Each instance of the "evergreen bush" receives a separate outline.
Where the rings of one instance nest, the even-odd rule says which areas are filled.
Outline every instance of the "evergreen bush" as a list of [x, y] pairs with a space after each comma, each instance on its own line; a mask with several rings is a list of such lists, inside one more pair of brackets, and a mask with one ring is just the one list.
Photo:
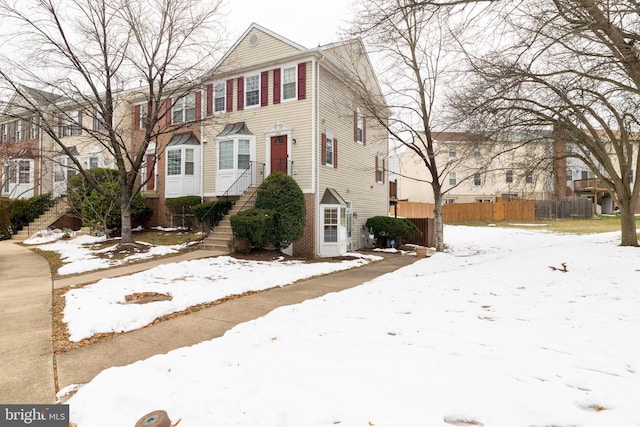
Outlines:
[[273, 231], [275, 220], [276, 212], [272, 210], [255, 208], [243, 211], [231, 217], [231, 223], [234, 236], [240, 238], [248, 238], [254, 248], [264, 248], [269, 244], [273, 235]]
[[376, 239], [376, 247], [385, 247], [387, 243], [394, 239], [395, 242], [395, 246], [399, 247], [405, 239], [416, 237], [420, 235], [420, 230], [411, 222], [404, 218], [397, 218], [385, 216], [376, 216], [368, 219], [366, 225], [372, 232]]

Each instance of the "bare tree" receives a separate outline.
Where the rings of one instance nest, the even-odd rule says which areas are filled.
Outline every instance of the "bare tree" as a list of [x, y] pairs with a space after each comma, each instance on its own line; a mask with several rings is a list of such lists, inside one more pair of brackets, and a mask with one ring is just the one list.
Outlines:
[[635, 45], [640, 39], [640, 10], [636, 1], [616, 0], [605, 2], [590, 0], [540, 0], [536, 1], [513, 1], [492, 10], [494, 17], [504, 23], [503, 39], [496, 50], [480, 55], [469, 55], [474, 77], [458, 99], [458, 107], [466, 115], [493, 128], [552, 129], [556, 140], [573, 144], [579, 149], [569, 152], [563, 149], [555, 153], [559, 158], [574, 157], [585, 163], [615, 196], [615, 200], [621, 211], [621, 245], [638, 246], [634, 214], [640, 191], [640, 53]]
[[[220, 27], [217, 21], [220, 15], [220, 0], [69, 0], [62, 2], [51, 0], [32, 0], [17, 2], [1, 0], [0, 9], [6, 24], [15, 24], [18, 29], [10, 34], [3, 48], [13, 47], [13, 53], [4, 58], [0, 79], [21, 98], [22, 111], [16, 112], [16, 116], [36, 116], [43, 132], [74, 162], [74, 166], [104, 197], [113, 197], [113, 192], [106, 191], [85, 172], [87, 168], [74, 155], [60, 131], [61, 124], [68, 123], [72, 132], [81, 133], [85, 139], [101, 147], [114, 159], [118, 172], [122, 198], [113, 201], [120, 204], [122, 219], [122, 245], [133, 244], [130, 204], [138, 190], [139, 173], [144, 164], [147, 147], [162, 135], [177, 130], [175, 125], [168, 126], [164, 116], [172, 112], [165, 100], [182, 97], [198, 86], [200, 76], [211, 70], [212, 58], [219, 51]], [[141, 142], [132, 140], [131, 116], [121, 111], [130, 111], [130, 97], [143, 100], [145, 113], [140, 123], [144, 136]], [[56, 94], [56, 98], [43, 105], [33, 102], [24, 86], [40, 89], [44, 93]], [[93, 118], [94, 124], [81, 120], [81, 116]]]
[[[424, 181], [432, 190], [434, 197], [434, 207], [436, 251], [444, 250], [443, 222], [442, 217], [443, 182], [452, 165], [440, 164], [438, 158], [438, 147], [434, 138], [434, 132], [448, 129], [452, 123], [443, 120], [440, 109], [443, 105], [447, 84], [456, 73], [457, 66], [452, 56], [455, 45], [451, 37], [454, 32], [453, 25], [457, 22], [463, 22], [465, 17], [459, 14], [464, 9], [460, 5], [474, 2], [464, 1], [364, 0], [356, 3], [357, 17], [352, 23], [349, 35], [361, 37], [367, 45], [375, 58], [384, 80], [384, 90], [388, 107], [379, 98], [363, 95], [359, 101], [368, 114], [388, 129], [393, 145], [409, 149], [423, 162], [428, 174]], [[366, 88], [366, 82], [364, 77], [355, 70], [352, 77], [352, 85]], [[387, 119], [390, 108], [392, 117]]]

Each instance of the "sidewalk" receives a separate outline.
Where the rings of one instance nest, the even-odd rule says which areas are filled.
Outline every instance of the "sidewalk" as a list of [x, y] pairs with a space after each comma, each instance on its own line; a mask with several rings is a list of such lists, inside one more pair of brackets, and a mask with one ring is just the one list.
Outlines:
[[46, 404], [55, 402], [54, 368], [57, 370], [58, 386], [61, 389], [69, 385], [87, 383], [103, 370], [111, 367], [125, 365], [182, 347], [219, 337], [236, 325], [265, 315], [277, 307], [294, 304], [330, 293], [353, 287], [416, 261], [415, 256], [381, 253], [385, 260], [356, 268], [298, 282], [284, 287], [271, 289], [230, 301], [118, 336], [112, 339], [55, 356], [52, 351], [52, 327], [51, 323], [52, 287], [57, 288], [94, 282], [103, 278], [133, 274], [162, 264], [221, 255], [217, 252], [198, 250], [167, 258], [60, 279], [53, 281], [46, 261], [35, 253], [13, 241], [7, 240], [0, 243], [0, 403]]
[[52, 294], [52, 283], [49, 265], [42, 257], [11, 240], [2, 240], [0, 246], [0, 404], [22, 403], [45, 404], [54, 402], [55, 390], [53, 371], [52, 333], [51, 320]]
[[[194, 313], [158, 323], [152, 326], [120, 335], [112, 339], [58, 355], [57, 360], [58, 383], [61, 389], [72, 384], [82, 384], [90, 381], [103, 370], [115, 366], [122, 366], [182, 347], [192, 345], [221, 336], [236, 325], [265, 315], [277, 307], [299, 303], [305, 300], [357, 286], [372, 279], [410, 264], [417, 260], [415, 256], [392, 254], [381, 254], [385, 260], [356, 268], [298, 282], [294, 284], [257, 293], [207, 308]], [[163, 262], [173, 262], [173, 257]]]

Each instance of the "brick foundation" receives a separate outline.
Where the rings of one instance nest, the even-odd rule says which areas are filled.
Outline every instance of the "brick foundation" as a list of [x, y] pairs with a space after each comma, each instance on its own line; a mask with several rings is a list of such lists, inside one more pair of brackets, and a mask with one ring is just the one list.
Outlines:
[[305, 230], [301, 239], [293, 243], [293, 255], [297, 257], [314, 258], [317, 256], [315, 246], [315, 214], [316, 216], [315, 207], [315, 194], [305, 194], [306, 212]]

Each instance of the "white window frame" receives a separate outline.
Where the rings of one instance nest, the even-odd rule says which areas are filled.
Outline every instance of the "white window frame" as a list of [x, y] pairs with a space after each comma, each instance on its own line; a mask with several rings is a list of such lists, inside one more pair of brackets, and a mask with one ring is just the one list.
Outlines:
[[[245, 77], [244, 82], [244, 107], [249, 108], [260, 107], [261, 92], [261, 73], [257, 73]], [[249, 104], [249, 93], [256, 93], [255, 103]], [[256, 88], [249, 91], [249, 84], [250, 80], [257, 82]]]
[[456, 146], [448, 146], [448, 157], [451, 158], [456, 158], [457, 156], [457, 150]]
[[365, 143], [364, 142], [364, 116], [363, 111], [361, 107], [357, 107], [356, 112], [356, 124], [357, 142], [361, 144]]
[[573, 174], [571, 169], [567, 169], [566, 172], [566, 181], [573, 181]]
[[107, 128], [106, 122], [103, 116], [102, 112], [99, 111], [99, 109], [94, 107], [93, 112], [93, 121], [92, 128], [95, 132], [96, 131], [106, 130]]
[[[218, 82], [213, 85], [214, 90], [213, 97], [213, 112], [217, 113], [221, 113], [226, 111], [226, 82]], [[222, 100], [222, 108], [218, 109], [217, 100]]]
[[176, 99], [172, 107], [172, 123], [187, 123], [192, 122], [196, 120], [196, 93], [190, 93]]
[[147, 117], [148, 113], [147, 108], [148, 110], [148, 105], [146, 104], [140, 104], [139, 107], [139, 118], [138, 129], [143, 130], [145, 129], [145, 124]]
[[[167, 150], [167, 176], [182, 176], [182, 148], [172, 148]], [[169, 157], [174, 153], [178, 153], [178, 157], [172, 161]], [[175, 165], [177, 165], [177, 169], [174, 168]], [[176, 162], [177, 159], [177, 163]]]
[[525, 183], [528, 184], [533, 184], [533, 172], [531, 171], [526, 171], [525, 176]]
[[325, 160], [326, 160], [325, 164], [328, 166], [333, 167], [334, 165], [334, 157], [335, 153], [334, 146], [334, 138], [332, 134], [327, 133], [326, 135], [325, 152]]
[[[22, 159], [17, 161], [18, 177], [17, 184], [31, 184], [31, 178], [32, 174], [31, 165], [32, 162], [30, 160]], [[26, 173], [26, 181], [24, 178]]]
[[511, 169], [506, 169], [505, 172], [505, 183], [513, 183], [513, 170]]
[[29, 121], [30, 125], [30, 139], [36, 139], [39, 137], [39, 133], [38, 120], [37, 116], [32, 116]]
[[20, 119], [16, 121], [15, 137], [16, 141], [24, 141], [25, 134], [24, 131], [24, 124], [22, 119]]
[[457, 202], [457, 198], [443, 198], [442, 201], [443, 204], [452, 204]]
[[453, 171], [449, 173], [449, 185], [452, 186], [457, 185], [457, 176], [455, 171]]
[[[281, 67], [281, 83], [280, 87], [281, 95], [281, 101], [284, 102], [294, 100], [296, 100], [298, 96], [297, 90], [298, 82], [298, 65], [289, 65], [291, 66]], [[293, 87], [293, 94], [290, 96], [285, 96], [285, 86], [289, 84], [289, 87]], [[293, 70], [293, 81], [287, 81], [285, 77], [287, 75], [286, 70]]]
[[482, 184], [482, 175], [479, 173], [475, 173], [473, 177], [473, 182], [474, 186], [481, 186]]
[[[338, 243], [338, 236], [339, 214], [340, 206], [334, 207], [324, 207], [323, 212], [323, 242], [328, 243]], [[326, 214], [330, 214], [329, 216]], [[327, 234], [329, 231], [329, 235]]]

